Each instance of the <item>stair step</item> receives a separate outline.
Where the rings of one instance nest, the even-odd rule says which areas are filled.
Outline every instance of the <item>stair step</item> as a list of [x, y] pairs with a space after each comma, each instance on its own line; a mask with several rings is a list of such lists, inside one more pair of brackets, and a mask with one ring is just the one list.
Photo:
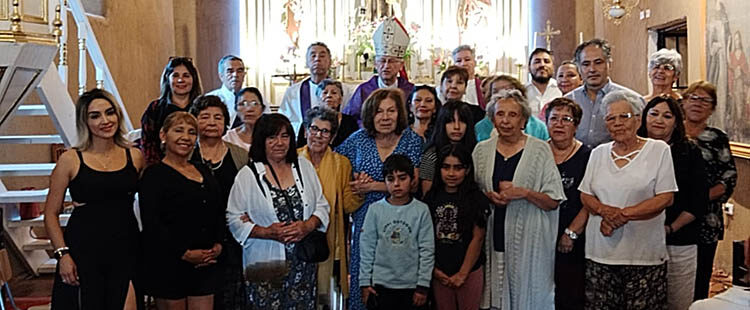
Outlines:
[[15, 115], [24, 116], [39, 116], [48, 115], [48, 112], [46, 106], [41, 104], [36, 104], [38, 105], [20, 105], [17, 110], [15, 114]]
[[52, 245], [50, 240], [48, 239], [38, 239], [34, 240], [29, 243], [23, 245], [22, 248], [24, 251], [43, 250], [54, 250], [53, 245]]
[[56, 272], [56, 267], [57, 261], [55, 258], [51, 258], [42, 264], [37, 268], [37, 272], [40, 274], [51, 274]]
[[[31, 219], [25, 220], [11, 220], [7, 222], [8, 228], [25, 227], [44, 227], [44, 215]], [[66, 227], [68, 221], [70, 217], [70, 214], [59, 214], [60, 227]]]
[[64, 143], [59, 135], [14, 135], [12, 136], [0, 136], [0, 144], [51, 144]]
[[49, 176], [56, 165], [53, 163], [33, 163], [31, 164], [0, 164], [0, 177], [15, 176]]
[[[14, 190], [0, 193], [0, 203], [6, 203], [10, 204], [15, 203], [41, 203], [45, 202], [48, 193], [48, 189], [41, 189], [39, 190]], [[65, 195], [64, 201], [70, 202], [71, 200], [69, 192], [66, 192], [66, 197]]]

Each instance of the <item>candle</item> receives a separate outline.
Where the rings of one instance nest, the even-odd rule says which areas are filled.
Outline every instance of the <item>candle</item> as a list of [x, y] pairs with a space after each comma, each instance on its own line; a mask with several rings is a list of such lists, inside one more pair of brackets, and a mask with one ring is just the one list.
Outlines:
[[537, 40], [538, 32], [534, 32], [533, 42], [533, 46], [531, 46], [535, 49], [537, 46]]
[[584, 42], [583, 39], [583, 32], [579, 32], [579, 44], [582, 44]]

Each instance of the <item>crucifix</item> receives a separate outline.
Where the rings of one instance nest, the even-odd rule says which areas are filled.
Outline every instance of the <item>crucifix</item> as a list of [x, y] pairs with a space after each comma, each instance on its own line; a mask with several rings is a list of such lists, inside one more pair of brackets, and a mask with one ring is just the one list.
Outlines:
[[560, 35], [561, 33], [559, 29], [557, 30], [552, 30], [555, 29], [551, 27], [551, 21], [547, 19], [545, 32], [538, 33], [537, 35], [544, 36], [546, 40], [546, 48], [547, 50], [551, 50], [551, 41], [553, 36]]

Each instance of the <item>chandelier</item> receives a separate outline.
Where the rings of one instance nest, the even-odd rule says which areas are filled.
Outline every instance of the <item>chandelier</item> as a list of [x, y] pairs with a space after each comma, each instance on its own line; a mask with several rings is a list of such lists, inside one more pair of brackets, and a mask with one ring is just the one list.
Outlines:
[[607, 19], [612, 20], [615, 25], [619, 25], [624, 17], [628, 16], [634, 8], [638, 6], [640, 0], [600, 0], [602, 9], [604, 15]]

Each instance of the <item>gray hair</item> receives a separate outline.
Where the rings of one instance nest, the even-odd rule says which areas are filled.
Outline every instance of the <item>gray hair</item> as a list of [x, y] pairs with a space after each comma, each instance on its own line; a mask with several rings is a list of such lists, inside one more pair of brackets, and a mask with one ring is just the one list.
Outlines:
[[581, 54], [585, 48], [589, 46], [593, 46], [597, 47], [601, 49], [605, 58], [607, 62], [611, 62], [611, 48], [608, 41], [604, 39], [596, 38], [591, 40], [590, 40], [579, 45], [578, 46], [575, 51], [575, 61], [580, 68], [580, 66], [582, 61]]
[[618, 90], [606, 94], [602, 101], [603, 106], [608, 109], [610, 105], [620, 101], [626, 101], [630, 106], [631, 112], [636, 115], [640, 115], [642, 112], [642, 98], [636, 94], [628, 91], [622, 90]]
[[491, 96], [489, 103], [486, 107], [486, 115], [491, 119], [493, 118], [496, 111], [497, 103], [501, 100], [512, 99], [521, 107], [521, 111], [522, 117], [528, 121], [531, 116], [531, 110], [528, 104], [527, 100], [519, 90], [515, 89], [504, 89], [506, 90], [501, 90], [497, 93]]
[[220, 76], [223, 74], [226, 68], [226, 63], [229, 61], [238, 61], [243, 62], [243, 67], [244, 65], [244, 61], [240, 58], [238, 56], [232, 55], [226, 55], [219, 60], [217, 68]]
[[455, 60], [456, 55], [462, 51], [470, 51], [473, 57], [475, 56], [475, 51], [471, 46], [467, 45], [460, 45], [452, 51], [452, 58]]
[[326, 121], [330, 123], [331, 127], [331, 131], [332, 135], [336, 133], [338, 128], [338, 112], [323, 106], [320, 106], [309, 109], [306, 113], [303, 123], [304, 128], [307, 129], [311, 126], [314, 120], [318, 119], [322, 121]]
[[327, 86], [332, 85], [336, 86], [339, 90], [341, 93], [343, 99], [343, 87], [341, 82], [331, 79], [326, 78], [328, 79], [325, 79], [319, 83], [317, 88], [315, 91], [316, 97], [320, 97]]
[[648, 66], [648, 70], [651, 71], [656, 67], [663, 64], [667, 64], [672, 65], [675, 69], [675, 75], [679, 75], [683, 68], [682, 63], [682, 57], [676, 50], [663, 48], [650, 55]]

